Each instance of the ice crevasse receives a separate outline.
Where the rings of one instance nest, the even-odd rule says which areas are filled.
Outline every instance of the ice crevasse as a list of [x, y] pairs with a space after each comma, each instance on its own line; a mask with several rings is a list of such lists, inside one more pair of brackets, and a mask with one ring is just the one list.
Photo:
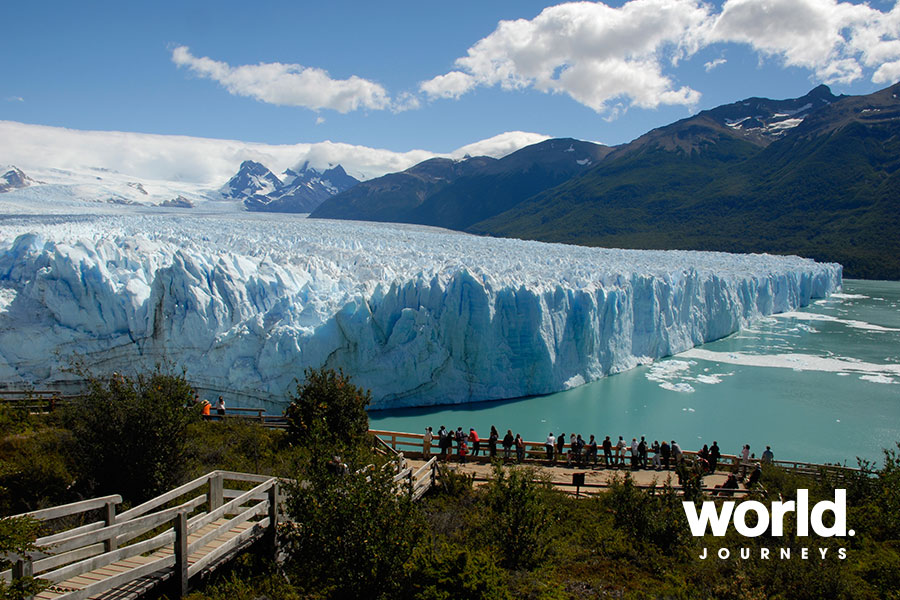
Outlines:
[[199, 387], [285, 401], [306, 367], [341, 367], [357, 384], [372, 391], [375, 407], [426, 405], [519, 397], [563, 390], [728, 335], [763, 315], [792, 310], [841, 288], [841, 266], [794, 257], [677, 251], [612, 250], [479, 237], [451, 232], [396, 225], [300, 220], [287, 221], [237, 215], [232, 217], [119, 216], [33, 222], [23, 218], [0, 232], [0, 385], [57, 384], [76, 377], [68, 369], [77, 360], [98, 372], [131, 372], [164, 363], [186, 369], [187, 378]]

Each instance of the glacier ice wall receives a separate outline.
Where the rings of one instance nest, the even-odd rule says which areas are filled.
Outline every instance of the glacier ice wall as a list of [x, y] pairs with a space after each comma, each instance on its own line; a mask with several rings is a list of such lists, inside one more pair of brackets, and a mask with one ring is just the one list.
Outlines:
[[116, 216], [55, 219], [24, 218], [4, 224], [0, 238], [0, 383], [54, 383], [75, 377], [66, 371], [76, 357], [99, 372], [130, 371], [163, 362], [183, 367], [198, 387], [283, 399], [307, 366], [343, 368], [358, 385], [371, 389], [377, 407], [457, 403], [555, 392], [726, 336], [760, 316], [794, 309], [841, 288], [841, 266], [792, 257], [694, 252], [610, 250], [481, 237], [411, 226], [294, 219], [283, 222], [263, 214], [212, 217]]

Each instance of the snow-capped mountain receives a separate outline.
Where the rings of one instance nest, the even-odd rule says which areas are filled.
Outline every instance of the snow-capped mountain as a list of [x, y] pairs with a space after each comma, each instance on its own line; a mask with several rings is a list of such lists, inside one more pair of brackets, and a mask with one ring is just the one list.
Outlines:
[[359, 181], [345, 173], [341, 164], [321, 172], [305, 163], [293, 169], [287, 169], [281, 179], [261, 163], [251, 161], [244, 161], [238, 171], [221, 189], [222, 198], [242, 200], [247, 210], [273, 212], [307, 213], [315, 209], [325, 200], [356, 185]]
[[38, 182], [28, 176], [21, 170], [14, 166], [0, 167], [0, 172], [4, 173], [0, 177], [0, 193], [8, 192], [12, 190], [25, 188]]
[[234, 199], [245, 200], [254, 196], [266, 196], [282, 188], [283, 184], [281, 180], [265, 166], [255, 161], [248, 160], [242, 162], [237, 173], [228, 180], [221, 190], [222, 197], [226, 199]]
[[747, 137], [770, 142], [781, 137], [788, 131], [800, 125], [809, 114], [842, 98], [835, 96], [827, 86], [821, 84], [802, 97], [793, 99], [775, 100], [754, 97], [735, 103], [721, 106], [705, 112], [712, 118]]

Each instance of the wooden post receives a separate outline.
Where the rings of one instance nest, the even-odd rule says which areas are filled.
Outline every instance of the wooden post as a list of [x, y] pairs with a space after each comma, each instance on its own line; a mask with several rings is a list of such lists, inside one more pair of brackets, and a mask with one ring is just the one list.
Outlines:
[[176, 596], [180, 598], [187, 595], [189, 579], [188, 572], [188, 557], [187, 552], [188, 544], [187, 521], [186, 513], [183, 511], [178, 513], [174, 520], [175, 537], [174, 550], [176, 562], [175, 563], [175, 575], [174, 580]]
[[[19, 557], [13, 565], [12, 574], [12, 578], [13, 582], [20, 579], [33, 576], [33, 564], [30, 556], [26, 554], [25, 556]], [[29, 596], [24, 599], [27, 600], [32, 600], [35, 596]]]
[[[116, 506], [114, 502], [108, 501], [105, 506], [104, 517], [104, 523], [108, 527], [116, 524]], [[104, 540], [104, 546], [105, 552], [110, 552], [117, 549], [117, 535], [113, 534], [108, 539]]]
[[409, 495], [411, 499], [414, 492], [414, 485], [413, 470], [410, 466], [407, 477], [409, 489]]
[[270, 538], [269, 542], [271, 551], [271, 555], [273, 559], [277, 557], [278, 547], [277, 531], [278, 527], [278, 494], [279, 486], [276, 479], [268, 491], [268, 507], [269, 529], [268, 534]]
[[223, 478], [222, 474], [217, 472], [210, 477], [209, 482], [209, 511], [211, 512], [223, 505]]

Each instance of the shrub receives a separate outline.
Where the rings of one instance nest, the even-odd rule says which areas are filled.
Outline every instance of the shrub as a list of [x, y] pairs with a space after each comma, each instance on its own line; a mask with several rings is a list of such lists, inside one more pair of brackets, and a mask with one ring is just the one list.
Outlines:
[[288, 557], [285, 567], [294, 584], [308, 590], [315, 590], [324, 597], [346, 598], [394, 598], [403, 585], [404, 565], [410, 558], [423, 530], [421, 515], [406, 494], [398, 494], [393, 482], [393, 469], [378, 468], [334, 474], [321, 465], [311, 467], [304, 480], [288, 488], [287, 511], [292, 522], [284, 527], [283, 538]]
[[193, 391], [184, 377], [165, 374], [158, 370], [150, 376], [140, 375], [134, 378], [116, 375], [108, 379], [91, 378], [88, 392], [72, 404], [67, 415], [67, 422], [73, 434], [81, 484], [89, 493], [98, 494], [120, 493], [128, 502], [141, 502], [181, 483], [187, 471], [186, 450], [186, 433], [188, 425], [199, 418], [198, 411], [192, 407]]
[[482, 550], [458, 548], [440, 545], [436, 550], [421, 548], [416, 552], [408, 578], [408, 583], [402, 597], [419, 600], [456, 600], [462, 598], [473, 600], [508, 600], [513, 598], [508, 589], [509, 584], [505, 572], [496, 565], [489, 554]]
[[323, 368], [319, 369], [310, 368], [305, 371], [305, 380], [297, 385], [297, 392], [285, 412], [288, 423], [288, 437], [291, 442], [306, 447], [318, 447], [331, 449], [326, 455], [336, 452], [340, 453], [340, 449], [360, 445], [365, 441], [368, 429], [368, 416], [365, 409], [372, 399], [370, 393], [350, 383], [350, 378], [341, 372]]
[[[0, 572], [13, 566], [12, 555], [16, 554], [20, 555], [37, 550], [34, 542], [40, 531], [40, 522], [30, 518], [2, 518], [0, 522]], [[31, 597], [46, 587], [42, 582], [31, 577], [26, 577], [9, 583], [0, 578], [0, 598], [12, 600], [23, 600]]]
[[484, 527], [488, 543], [498, 551], [503, 566], [511, 569], [530, 568], [538, 564], [548, 551], [551, 517], [546, 496], [549, 492], [542, 484], [535, 482], [533, 470], [519, 468], [507, 469], [495, 464], [493, 480], [486, 486], [487, 521]]

